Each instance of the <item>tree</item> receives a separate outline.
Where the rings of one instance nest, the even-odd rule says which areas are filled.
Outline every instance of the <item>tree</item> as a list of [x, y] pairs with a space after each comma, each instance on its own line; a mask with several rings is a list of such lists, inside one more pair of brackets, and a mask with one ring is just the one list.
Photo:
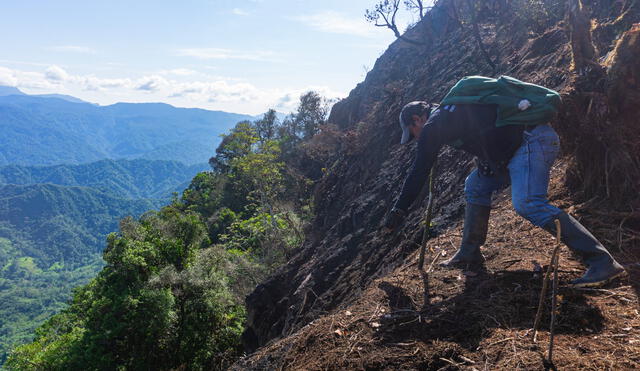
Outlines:
[[280, 146], [283, 158], [289, 158], [301, 140], [308, 140], [318, 132], [321, 125], [325, 123], [329, 110], [329, 101], [323, 97], [317, 92], [313, 91], [309, 91], [301, 95], [299, 104], [296, 112], [289, 115], [284, 119], [278, 130], [278, 135], [280, 138]]
[[274, 139], [279, 122], [275, 110], [270, 109], [264, 114], [263, 118], [255, 122], [255, 126], [260, 143], [264, 143], [269, 140]]
[[271, 209], [277, 197], [283, 190], [283, 173], [284, 163], [278, 161], [280, 150], [279, 145], [277, 141], [271, 140], [262, 145], [260, 150], [235, 159], [231, 162], [229, 192], [235, 194], [235, 199], [241, 199], [246, 206], [251, 206], [252, 201], [259, 208], [267, 211], [271, 213]]
[[423, 19], [425, 15], [425, 10], [424, 2], [421, 0], [405, 0], [404, 3], [407, 10], [412, 11], [417, 10], [421, 20], [422, 19]]
[[183, 213], [169, 205], [159, 212], [147, 214], [138, 222], [130, 218], [122, 220], [120, 233], [110, 235], [104, 257], [107, 265], [90, 283], [76, 291], [69, 307], [53, 317], [39, 329], [33, 342], [16, 348], [5, 366], [13, 370], [126, 369], [138, 370], [143, 369], [165, 370], [172, 369], [224, 369], [239, 352], [244, 311], [241, 304], [230, 291], [226, 272], [229, 259], [223, 251], [209, 248], [204, 226], [196, 214], [189, 212]]
[[328, 105], [326, 100], [317, 92], [313, 91], [309, 91], [300, 97], [300, 103], [295, 118], [297, 122], [297, 127], [301, 129], [302, 133], [302, 139], [307, 140], [314, 136], [318, 131], [320, 126], [325, 122], [328, 112]]
[[468, 5], [471, 17], [471, 21], [472, 31], [474, 37], [482, 54], [489, 65], [494, 72], [496, 69], [496, 65], [495, 65], [485, 47], [481, 37], [477, 19], [477, 11], [476, 4], [470, 0], [466, 0], [467, 5]]
[[[424, 45], [425, 43], [410, 39], [402, 35], [399, 30], [396, 22], [396, 18], [399, 8], [400, 0], [380, 0], [373, 8], [365, 10], [365, 19], [378, 27], [386, 27], [393, 31], [396, 38], [415, 45]], [[416, 5], [420, 11], [421, 19], [423, 16], [423, 5], [421, 0], [406, 0], [405, 3], [411, 10]]]
[[216, 150], [216, 156], [211, 158], [209, 162], [215, 172], [220, 173], [227, 173], [230, 168], [230, 163], [233, 159], [238, 158], [251, 153], [253, 146], [259, 139], [255, 126], [249, 121], [241, 121], [232, 129], [231, 133], [223, 136], [223, 140]]

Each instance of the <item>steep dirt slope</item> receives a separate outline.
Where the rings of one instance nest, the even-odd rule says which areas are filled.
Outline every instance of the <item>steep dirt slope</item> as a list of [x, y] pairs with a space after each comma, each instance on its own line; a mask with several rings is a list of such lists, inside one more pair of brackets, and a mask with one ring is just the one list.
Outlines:
[[[335, 105], [329, 120], [344, 132], [316, 192], [316, 217], [305, 246], [280, 272], [261, 285], [247, 298], [248, 328], [244, 338], [248, 351], [263, 347], [237, 364], [238, 368], [405, 368], [433, 369], [495, 366], [535, 368], [541, 364], [538, 350], [525, 336], [532, 323], [541, 278], [533, 276], [534, 262], [546, 263], [553, 243], [547, 235], [513, 213], [507, 196], [497, 204], [485, 253], [488, 271], [477, 276], [466, 276], [458, 270], [444, 271], [435, 267], [425, 293], [423, 280], [413, 266], [422, 231], [419, 225], [425, 202], [416, 202], [401, 230], [386, 236], [379, 225], [397, 195], [416, 148], [399, 146], [398, 112], [404, 103], [416, 99], [438, 101], [459, 78], [472, 74], [496, 75], [505, 74], [560, 90], [566, 105], [554, 126], [562, 137], [564, 158], [554, 171], [552, 201], [577, 214], [631, 271], [631, 278], [606, 291], [563, 293], [557, 357], [570, 366], [632, 368], [640, 363], [637, 285], [639, 278], [638, 260], [640, 222], [638, 188], [640, 128], [629, 107], [640, 105], [636, 87], [640, 80], [638, 30], [629, 28], [640, 19], [638, 8], [612, 1], [599, 1], [585, 10], [593, 21], [592, 36], [598, 55], [609, 69], [594, 66], [571, 72], [572, 48], [561, 13], [551, 15], [544, 32], [532, 33], [515, 18], [494, 9], [482, 9], [480, 20], [483, 42], [497, 67], [494, 71], [483, 58], [468, 25], [447, 27], [448, 31], [436, 38], [426, 27], [429, 16], [405, 35], [428, 42], [424, 47], [397, 41], [381, 56], [367, 78], [344, 100]], [[429, 264], [439, 250], [451, 254], [460, 239], [459, 219], [463, 212], [462, 185], [473, 164], [469, 156], [446, 149], [439, 157], [435, 224], [440, 236], [429, 242], [434, 251], [427, 258]], [[563, 252], [561, 282], [579, 275], [580, 265]], [[456, 8], [462, 20], [469, 9]], [[448, 7], [454, 2], [441, 0], [439, 6]]]
[[[536, 344], [531, 339], [531, 330], [541, 286], [541, 272], [535, 267], [548, 263], [555, 241], [543, 231], [534, 227], [513, 212], [506, 190], [498, 195], [490, 223], [490, 232], [483, 253], [487, 259], [486, 270], [478, 274], [434, 267], [426, 278], [416, 268], [418, 253], [412, 254], [397, 268], [382, 278], [374, 280], [353, 303], [318, 319], [281, 340], [271, 343], [237, 365], [237, 369], [368, 369], [417, 369], [428, 370], [485, 369], [544, 369], [543, 355], [547, 348], [549, 315], [545, 314]], [[640, 368], [640, 317], [638, 311], [637, 293], [627, 281], [609, 288], [597, 290], [571, 290], [561, 287], [554, 353], [554, 362], [558, 369], [615, 370]], [[453, 254], [461, 238], [461, 225], [455, 225], [430, 241], [428, 247], [434, 251], [426, 258], [428, 267], [436, 256]], [[564, 248], [561, 253], [560, 285], [580, 275], [582, 268]], [[571, 207], [563, 198], [567, 191], [559, 181], [567, 163], [556, 164], [550, 198], [562, 207]], [[640, 269], [634, 268], [636, 280]]]

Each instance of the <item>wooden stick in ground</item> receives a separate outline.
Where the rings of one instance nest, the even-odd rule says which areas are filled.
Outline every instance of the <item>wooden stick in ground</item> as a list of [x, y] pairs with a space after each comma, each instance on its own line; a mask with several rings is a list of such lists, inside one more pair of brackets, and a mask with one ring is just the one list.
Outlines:
[[[557, 304], [557, 293], [558, 279], [559, 259], [559, 255], [554, 251], [554, 273], [552, 289], [552, 298], [551, 315], [550, 332], [550, 336], [548, 354], [548, 360], [549, 364], [553, 364], [552, 359], [554, 342], [555, 328], [555, 323]], [[557, 232], [557, 244], [555, 250], [559, 250], [560, 245], [561, 229], [560, 222], [557, 218], [555, 221]]]
[[558, 219], [555, 220], [557, 232], [557, 243], [552, 255], [547, 271], [546, 271], [539, 299], [538, 307], [534, 322], [532, 339], [536, 343], [536, 338], [541, 318], [544, 305], [544, 301], [554, 264], [556, 255], [558, 254], [560, 243], [560, 223]]
[[433, 191], [436, 169], [436, 163], [435, 161], [430, 171], [429, 180], [429, 192], [427, 208], [425, 216], [423, 221], [425, 228], [423, 234], [421, 243], [421, 247], [418, 264], [418, 269], [422, 271], [424, 264], [426, 245], [430, 235], [430, 231], [433, 208], [434, 198]]

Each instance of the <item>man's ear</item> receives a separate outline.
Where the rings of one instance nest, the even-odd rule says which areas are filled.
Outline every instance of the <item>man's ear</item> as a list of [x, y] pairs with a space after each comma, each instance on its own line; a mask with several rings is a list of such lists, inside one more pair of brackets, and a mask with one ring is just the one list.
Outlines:
[[421, 119], [422, 118], [418, 115], [414, 114], [411, 116], [412, 120], [412, 126], [415, 125], [416, 125], [416, 120], [420, 121]]

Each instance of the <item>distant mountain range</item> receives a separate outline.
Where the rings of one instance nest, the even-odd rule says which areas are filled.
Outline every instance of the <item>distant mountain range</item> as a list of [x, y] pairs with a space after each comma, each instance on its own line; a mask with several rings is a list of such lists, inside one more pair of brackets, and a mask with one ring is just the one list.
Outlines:
[[[30, 95], [34, 97], [49, 98], [55, 98], [64, 100], [75, 103], [89, 103], [78, 98], [72, 96], [60, 94], [39, 94], [37, 95]], [[27, 95], [15, 87], [5, 86], [0, 86], [0, 96], [17, 95]]]
[[185, 165], [175, 161], [151, 160], [137, 160], [103, 160], [87, 164], [75, 165], [32, 166], [10, 165], [0, 167], [0, 184], [6, 184], [25, 185], [46, 183], [65, 186], [76, 186], [89, 187], [110, 193], [117, 197], [135, 199], [142, 198], [163, 199], [168, 200], [173, 192], [181, 192], [198, 172], [210, 169], [208, 164]]
[[101, 253], [105, 246], [106, 234], [116, 230], [120, 219], [128, 215], [136, 217], [151, 209], [157, 208], [166, 201], [143, 199], [128, 199], [115, 196], [110, 192], [88, 187], [68, 186], [49, 184], [32, 184], [28, 185], [0, 185], [0, 367], [12, 345], [32, 339], [34, 328], [62, 308], [69, 297], [72, 288], [88, 282], [103, 265]]
[[178, 108], [162, 103], [119, 103], [107, 106], [100, 106], [84, 102], [76, 98], [57, 94], [41, 95], [27, 95], [12, 87], [0, 86], [0, 165], [18, 164], [27, 165], [81, 164], [104, 159], [126, 159], [171, 160], [191, 164], [206, 163], [221, 140], [220, 136], [241, 120], [256, 120], [255, 116], [190, 108]]

